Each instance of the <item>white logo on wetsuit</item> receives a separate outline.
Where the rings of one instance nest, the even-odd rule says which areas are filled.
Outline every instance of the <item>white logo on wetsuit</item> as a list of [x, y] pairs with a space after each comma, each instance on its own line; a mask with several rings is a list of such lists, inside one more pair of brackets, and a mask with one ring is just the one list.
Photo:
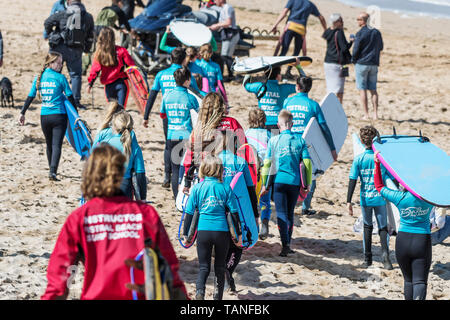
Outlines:
[[428, 212], [427, 208], [422, 210], [420, 207], [410, 207], [405, 209], [400, 210], [400, 213], [401, 217], [405, 218], [408, 217], [417, 217], [426, 215]]
[[224, 202], [223, 201], [218, 199], [214, 196], [210, 196], [203, 202], [201, 207], [200, 210], [202, 211], [207, 209], [210, 207], [214, 208], [215, 207], [220, 206], [222, 207]]

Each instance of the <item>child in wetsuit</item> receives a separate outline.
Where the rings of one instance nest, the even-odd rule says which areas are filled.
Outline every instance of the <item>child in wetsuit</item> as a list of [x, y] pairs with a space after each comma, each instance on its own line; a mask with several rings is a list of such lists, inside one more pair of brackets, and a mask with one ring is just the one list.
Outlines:
[[[265, 157], [267, 150], [269, 140], [271, 137], [271, 132], [265, 129], [266, 116], [263, 110], [258, 108], [252, 108], [249, 112], [249, 129], [245, 133], [248, 143], [256, 149], [258, 155], [259, 165], [261, 167]], [[259, 202], [259, 208], [261, 212], [261, 231], [258, 237], [262, 240], [265, 240], [268, 235], [268, 227], [271, 214], [271, 205], [270, 201], [271, 195], [271, 188], [268, 193], [260, 197]], [[258, 181], [260, 178], [260, 172], [258, 175]], [[259, 167], [258, 170], [262, 170]]]
[[199, 171], [199, 176], [202, 181], [195, 185], [193, 187], [187, 203], [185, 211], [186, 215], [185, 230], [189, 228], [195, 211], [198, 210], [199, 218], [198, 222], [197, 245], [197, 251], [199, 263], [199, 272], [196, 284], [196, 300], [203, 300], [205, 296], [205, 290], [206, 282], [210, 272], [212, 251], [214, 246], [214, 271], [215, 275], [213, 300], [222, 300], [225, 281], [226, 263], [226, 259], [230, 244], [231, 238], [226, 216], [227, 212], [239, 220], [235, 198], [229, 184], [222, 182], [224, 169], [222, 162], [218, 157], [209, 154], [201, 163]]
[[373, 181], [374, 163], [374, 153], [372, 149], [372, 142], [378, 131], [372, 126], [367, 126], [360, 129], [360, 134], [361, 142], [366, 146], [366, 150], [361, 154], [356, 157], [353, 161], [350, 173], [350, 178], [347, 196], [347, 204], [350, 215], [353, 215], [353, 209], [351, 201], [358, 177], [361, 182], [360, 201], [364, 225], [363, 234], [363, 244], [365, 260], [363, 265], [368, 268], [372, 263], [372, 249], [373, 213], [377, 220], [382, 251], [382, 259], [385, 269], [391, 270], [393, 268], [389, 258], [389, 253], [387, 221], [387, 214], [386, 203], [379, 193], [375, 188]]
[[[301, 185], [300, 164], [302, 160], [307, 170], [307, 175], [306, 180], [307, 188], [303, 193], [308, 193], [311, 182], [312, 167], [306, 143], [300, 136], [292, 133], [293, 119], [292, 113], [286, 110], [282, 110], [278, 118], [278, 125], [280, 129], [280, 134], [270, 138], [262, 172], [263, 185], [261, 195], [262, 196], [269, 192], [269, 188], [273, 183], [273, 197], [275, 204], [277, 216], [277, 220], [282, 246], [282, 250], [280, 256], [286, 257], [287, 255], [295, 252], [290, 247], [294, 224], [294, 211], [300, 191]], [[271, 165], [275, 171], [275, 179], [272, 174]]]

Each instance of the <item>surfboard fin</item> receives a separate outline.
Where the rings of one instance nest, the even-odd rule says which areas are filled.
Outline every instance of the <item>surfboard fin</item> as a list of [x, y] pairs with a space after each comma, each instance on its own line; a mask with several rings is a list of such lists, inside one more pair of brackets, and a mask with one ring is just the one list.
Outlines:
[[394, 125], [393, 127], [393, 134], [396, 138], [397, 135], [396, 130]]

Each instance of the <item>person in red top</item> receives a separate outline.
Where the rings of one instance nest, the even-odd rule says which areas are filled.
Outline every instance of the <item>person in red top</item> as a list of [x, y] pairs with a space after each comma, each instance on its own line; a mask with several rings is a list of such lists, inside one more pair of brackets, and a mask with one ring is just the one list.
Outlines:
[[220, 94], [212, 92], [207, 94], [203, 99], [199, 112], [197, 124], [195, 126], [191, 135], [188, 148], [187, 148], [183, 164], [185, 171], [185, 186], [184, 190], [186, 194], [191, 186], [195, 171], [199, 166], [201, 161], [205, 155], [205, 150], [208, 150], [208, 145], [212, 142], [217, 131], [231, 131], [234, 135], [235, 153], [240, 146], [247, 143], [245, 133], [241, 125], [235, 118], [227, 116], [228, 112], [225, 106], [223, 98]]
[[112, 99], [118, 100], [116, 101], [125, 108], [127, 103], [129, 88], [126, 80], [128, 75], [124, 71], [126, 67], [135, 65], [134, 61], [125, 48], [115, 45], [115, 35], [113, 29], [104, 26], [100, 32], [97, 43], [97, 48], [95, 52], [93, 62], [88, 79], [89, 84], [87, 87], [87, 92], [90, 93], [95, 81], [100, 73], [100, 81], [105, 87], [105, 93], [109, 103]]
[[[133, 201], [121, 194], [120, 187], [124, 171], [125, 156], [114, 147], [104, 144], [93, 150], [83, 171], [82, 192], [89, 201], [69, 215], [61, 230], [50, 258], [47, 273], [48, 285], [41, 299], [46, 300], [67, 298], [69, 291], [68, 285], [71, 277], [70, 269], [81, 261], [85, 266], [84, 280], [81, 299], [116, 300], [133, 299], [132, 291], [128, 288], [136, 288], [137, 284], [131, 284], [129, 265], [149, 242], [158, 249], [169, 265], [172, 275], [172, 299], [188, 299], [185, 286], [178, 273], [179, 263], [168, 236], [156, 210], [151, 206], [139, 201]], [[135, 283], [144, 283], [144, 276], [142, 271], [135, 270]], [[140, 289], [137, 294], [140, 299], [145, 298]]]

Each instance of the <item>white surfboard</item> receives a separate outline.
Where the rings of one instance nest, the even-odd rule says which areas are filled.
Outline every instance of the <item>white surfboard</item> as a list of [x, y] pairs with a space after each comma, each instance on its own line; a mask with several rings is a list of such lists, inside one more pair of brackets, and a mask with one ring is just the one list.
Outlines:
[[[388, 222], [388, 233], [391, 235], [398, 232], [400, 221], [400, 216], [398, 208], [394, 204], [390, 202], [385, 199], [386, 203], [387, 214]], [[353, 148], [354, 158], [361, 154], [366, 150], [365, 146], [361, 142], [357, 134], [353, 132], [352, 136], [353, 144]], [[355, 223], [353, 228], [355, 232], [362, 232], [363, 227], [362, 214]], [[399, 190], [394, 183], [390, 178], [385, 179], [386, 187], [393, 190]], [[373, 216], [373, 223], [374, 227], [373, 232], [374, 234], [378, 233], [378, 227], [375, 216]]]
[[[317, 119], [313, 116], [310, 120], [304, 131], [302, 136], [308, 146], [308, 150], [311, 158], [313, 169], [313, 179], [315, 179], [326, 171], [334, 161], [329, 147], [323, 135]], [[336, 148], [336, 152], [339, 153], [345, 141], [348, 130], [348, 122], [347, 117], [343, 108], [337, 97], [334, 93], [329, 93], [322, 101], [320, 105], [325, 119], [329, 128]]]
[[233, 71], [240, 74], [251, 74], [256, 73], [267, 70], [271, 68], [278, 67], [287, 64], [295, 62], [298, 57], [301, 62], [302, 67], [306, 66], [312, 63], [312, 59], [310, 57], [282, 56], [261, 56], [259, 57], [253, 57], [241, 60], [236, 57], [235, 61], [232, 67]]
[[170, 24], [170, 29], [174, 36], [182, 43], [187, 46], [199, 47], [206, 43], [210, 43], [212, 37], [212, 33], [210, 29], [203, 24], [191, 21], [174, 20]]

